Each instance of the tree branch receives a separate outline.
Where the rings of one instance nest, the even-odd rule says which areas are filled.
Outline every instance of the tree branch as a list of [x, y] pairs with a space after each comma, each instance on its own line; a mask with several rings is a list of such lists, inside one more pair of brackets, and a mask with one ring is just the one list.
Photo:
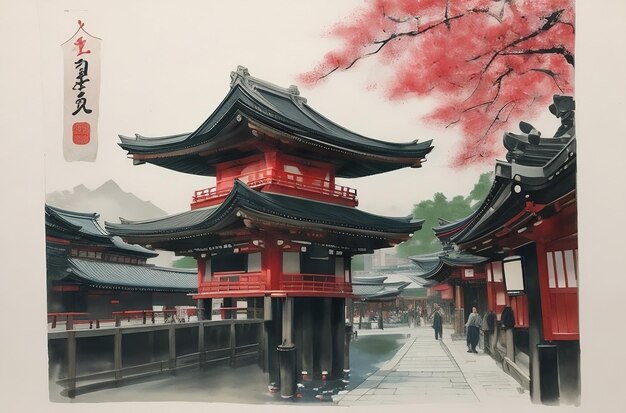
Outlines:
[[[413, 30], [408, 32], [394, 33], [385, 39], [372, 42], [372, 44], [378, 44], [381, 46], [370, 52], [357, 57], [351, 63], [343, 69], [348, 70], [361, 59], [365, 58], [378, 53], [385, 46], [391, 41], [397, 38], [406, 37], [404, 36], [414, 37], [424, 33], [441, 25], [444, 24], [448, 26], [450, 21], [458, 19], [466, 15], [464, 13], [453, 17], [448, 17], [442, 21], [431, 25], [421, 30]], [[339, 68], [337, 67], [330, 72], [320, 77], [319, 79], [323, 79]], [[416, 16], [415, 19], [420, 20]], [[388, 18], [393, 19], [388, 16]]]
[[498, 97], [501, 89], [502, 81], [506, 76], [513, 72], [513, 69], [509, 67], [508, 69], [495, 80], [493, 84], [497, 85], [496, 94], [492, 101], [492, 102], [496, 100], [497, 100]]
[[536, 31], [515, 41], [508, 45], [505, 49], [516, 45], [522, 42], [530, 39], [535, 37], [540, 34], [552, 28], [555, 24], [559, 22], [558, 20], [564, 11], [564, 9], [560, 9], [555, 11], [549, 16], [545, 17], [546, 23], [540, 28]]
[[554, 48], [537, 49], [533, 49], [514, 51], [500, 53], [500, 55], [515, 55], [538, 54], [559, 54], [563, 56], [568, 63], [572, 66], [574, 66], [574, 57], [568, 50], [563, 47], [552, 47]]
[[466, 113], [467, 112], [478, 108], [482, 106], [489, 105], [493, 103], [495, 99], [493, 100], [487, 101], [470, 107], [463, 110], [462, 113]]
[[412, 19], [419, 19], [416, 17], [409, 17], [403, 20], [401, 19], [390, 16], [385, 15], [386, 18], [396, 23], [405, 23], [411, 20]]
[[[348, 70], [360, 60], [378, 53], [384, 47], [390, 42], [395, 39], [403, 37], [415, 37], [431, 30], [443, 24], [450, 29], [450, 22], [468, 15], [464, 13], [455, 16], [449, 17], [448, 12], [448, 0], [447, 0], [444, 19], [421, 30], [419, 29], [406, 32], [395, 33], [384, 39], [372, 42], [373, 45], [380, 45], [374, 50], [357, 57], [348, 64], [343, 70]], [[547, 23], [535, 32], [528, 35], [513, 42], [494, 54], [486, 66], [483, 72], [489, 67], [495, 58], [500, 52], [521, 42], [529, 39], [552, 27], [557, 22], [553, 22], [554, 18], [558, 19], [563, 10], [560, 10], [547, 17]], [[475, 8], [467, 10], [470, 13], [484, 13], [500, 21], [502, 20], [488, 10]], [[399, 23], [405, 22], [411, 19], [403, 20], [386, 15], [383, 7], [382, 12], [384, 16], [393, 21]], [[339, 66], [330, 72], [318, 78], [323, 79], [339, 68]], [[472, 61], [480, 58], [486, 55], [479, 55], [467, 61]], [[420, 21], [417, 15], [412, 17]]]
[[[506, 71], [497, 78], [493, 83], [493, 85], [497, 85], [496, 95], [492, 101], [490, 102], [492, 103], [496, 100], [500, 92], [502, 79], [507, 76], [514, 71], [513, 70], [513, 69], [509, 67]], [[465, 101], [469, 100], [476, 92], [480, 86], [484, 73], [484, 71], [481, 73], [475, 88], [474, 89], [470, 95]]]
[[[525, 36], [519, 38], [510, 43], [494, 53], [491, 58], [484, 67], [483, 72], [486, 72], [497, 56], [506, 50], [523, 42], [530, 39], [535, 37], [544, 32], [552, 28], [558, 21], [558, 19], [564, 10], [560, 9], [555, 11], [549, 16], [545, 17], [546, 23], [538, 29], [531, 33]], [[473, 61], [478, 59], [487, 55], [488, 54], [483, 54], [470, 59], [467, 61]]]
[[[493, 62], [498, 56], [503, 55], [504, 51], [518, 44], [535, 37], [553, 27], [558, 21], [558, 19], [564, 10], [560, 9], [553, 12], [550, 16], [546, 17], [546, 23], [534, 32], [515, 40], [494, 53], [491, 58], [480, 72], [480, 76], [475, 89], [468, 98], [469, 99], [478, 89], [481, 83], [483, 76], [487, 71]], [[475, 57], [468, 60], [468, 62], [476, 60], [487, 55], [486, 53]], [[570, 55], [572, 60], [571, 63], [565, 55], [564, 56], [567, 62], [573, 65], [573, 56]]]
[[[372, 42], [372, 44], [379, 44], [380, 46], [374, 50], [370, 52], [357, 57], [347, 66], [343, 69], [345, 70], [349, 69], [360, 60], [362, 59], [378, 53], [385, 46], [391, 41], [397, 38], [406, 37], [404, 36], [414, 37], [424, 33], [430, 30], [443, 24], [448, 25], [450, 21], [460, 18], [464, 16], [464, 14], [454, 16], [446, 19], [433, 25], [429, 26], [422, 30], [414, 30], [407, 32], [397, 33], [391, 34], [388, 38], [381, 40]], [[329, 73], [320, 78], [320, 79], [329, 75]]]
[[571, 27], [573, 33], [575, 33], [575, 28], [574, 24], [573, 24], [569, 22], [566, 22], [560, 21], [556, 24], [561, 24]]
[[508, 3], [510, 6], [510, 0], [504, 0], [502, 4], [502, 6], [500, 10], [500, 18], [501, 20], [504, 16], [504, 13], [505, 7]]
[[[489, 101], [484, 102], [464, 109], [461, 113], [465, 113], [478, 108], [486, 105], [488, 106], [494, 103], [498, 99], [499, 95], [501, 89], [502, 79], [512, 73], [514, 69], [508, 68], [505, 72], [500, 75], [492, 84], [497, 85], [495, 96]], [[446, 128], [460, 121], [460, 116], [457, 120], [447, 125]]]
[[460, 120], [460, 118], [456, 120], [452, 122], [451, 122], [447, 125], [445, 127], [446, 129], [451, 126], [459, 122]]
[[382, 4], [381, 9], [383, 16], [392, 21], [396, 23], [404, 23], [409, 21], [414, 18], [418, 20], [419, 20], [419, 17], [415, 16], [407, 17], [406, 19], [402, 19], [390, 16], [386, 14], [384, 7]]
[[424, 33], [443, 24], [448, 25], [450, 21], [455, 20], [464, 16], [466, 14], [462, 14], [447, 18], [437, 23], [431, 25], [422, 30], [413, 30], [408, 32], [396, 33], [391, 35], [385, 39], [372, 42], [372, 44], [382, 44], [375, 52], [377, 52], [388, 43], [392, 40], [398, 38], [406, 36], [414, 37]]
[[320, 76], [318, 80], [320, 80], [325, 78], [340, 68], [338, 67], [340, 66], [336, 66], [336, 67], [332, 69], [332, 70], [325, 74], [321, 76]]
[[499, 22], [500, 23], [502, 23], [502, 16], [499, 16], [493, 13], [488, 9], [484, 8], [474, 8], [467, 10], [474, 13], [480, 13], [485, 14], [493, 18]]
[[[479, 142], [483, 140], [488, 134], [491, 129], [498, 120], [500, 120], [500, 115], [503, 110], [510, 104], [514, 103], [517, 100], [511, 100], [503, 105], [498, 111], [492, 122], [484, 133], [478, 140], [477, 142]], [[513, 108], [512, 107], [510, 113], [504, 121], [503, 119], [503, 123], [507, 121]]]
[[531, 71], [533, 71], [543, 73], [551, 77], [557, 87], [561, 93], [564, 93], [563, 89], [561, 88], [556, 80], [556, 78], [558, 75], [552, 71], [548, 69], [531, 69]]

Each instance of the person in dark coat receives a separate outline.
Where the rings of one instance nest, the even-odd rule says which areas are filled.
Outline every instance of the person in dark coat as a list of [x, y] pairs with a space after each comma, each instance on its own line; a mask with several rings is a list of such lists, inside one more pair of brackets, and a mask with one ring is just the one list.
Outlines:
[[439, 306], [436, 302], [433, 306], [433, 311], [430, 318], [432, 319], [432, 326], [435, 331], [435, 339], [438, 340], [443, 337], [442, 336], [443, 314], [443, 312]]
[[472, 311], [465, 326], [467, 327], [467, 336], [468, 352], [474, 353], [478, 353], [476, 349], [479, 339], [480, 334], [479, 330], [482, 324], [482, 320], [480, 316], [477, 311], [476, 307], [472, 307]]

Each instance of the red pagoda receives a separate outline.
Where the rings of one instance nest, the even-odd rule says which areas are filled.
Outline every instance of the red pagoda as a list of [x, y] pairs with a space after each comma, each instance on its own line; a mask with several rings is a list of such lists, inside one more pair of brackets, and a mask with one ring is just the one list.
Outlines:
[[231, 75], [230, 91], [217, 108], [199, 128], [192, 133], [156, 138], [121, 138], [120, 146], [127, 151], [135, 164], [149, 163], [180, 172], [216, 177], [216, 187], [195, 191], [189, 211], [148, 221], [122, 221], [118, 224], [106, 223], [106, 229], [127, 241], [196, 258], [198, 263], [198, 290], [196, 295], [199, 317], [209, 318], [212, 299], [223, 298], [225, 309], [234, 308], [237, 301], [243, 299], [256, 308], [263, 307], [265, 323], [265, 362], [271, 385], [280, 386], [282, 397], [294, 396], [297, 370], [303, 380], [341, 378], [347, 365], [347, 330], [345, 320], [346, 299], [352, 298], [350, 257], [394, 245], [408, 239], [423, 224], [408, 217], [387, 217], [370, 214], [357, 209], [356, 190], [335, 184], [335, 179], [368, 176], [407, 167], [419, 167], [432, 149], [431, 142], [390, 143], [361, 136], [332, 122], [312, 109], [295, 86], [282, 88], [250, 76], [247, 70], [240, 66]]

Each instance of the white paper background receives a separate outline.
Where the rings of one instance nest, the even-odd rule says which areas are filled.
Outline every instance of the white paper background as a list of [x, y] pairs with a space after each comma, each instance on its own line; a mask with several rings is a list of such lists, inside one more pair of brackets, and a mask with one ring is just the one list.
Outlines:
[[[60, 150], [60, 102], [55, 101], [61, 87], [59, 46], [73, 31], [76, 18], [62, 18], [64, 9], [89, 9], [92, 33], [103, 36], [103, 89], [105, 85], [100, 108], [113, 107], [117, 99], [128, 99], [136, 104], [130, 111], [102, 113], [101, 144], [106, 138], [115, 149], [116, 133], [166, 134], [192, 130], [208, 115], [228, 89], [228, 74], [238, 64], [248, 65], [251, 74], [286, 86], [295, 80], [272, 76], [278, 66], [290, 65], [292, 75], [311, 66], [319, 53], [303, 61], [301, 56], [283, 54], [293, 32], [306, 28], [305, 21], [316, 18], [311, 7], [336, 7], [335, 17], [344, 16], [353, 3], [301, 2], [302, 14], [285, 13], [293, 2], [279, 2], [285, 7], [260, 9], [256, 2], [230, 2], [226, 12], [189, 12], [191, 6], [203, 4], [210, 8], [215, 2], [103, 2], [98, 6], [90, 2], [19, 1], [0, 0], [0, 125], [2, 129], [0, 218], [2, 231], [0, 248], [1, 300], [0, 403], [2, 411], [120, 411], [222, 411], [225, 407], [188, 403], [137, 403], [78, 405], [48, 403], [44, 254], [45, 248], [43, 207], [45, 190], [68, 189], [54, 187], [54, 182], [70, 182], [73, 174], [94, 185], [102, 181], [79, 167], [61, 167], [54, 150]], [[576, 87], [578, 146], [580, 236], [579, 241], [581, 310], [582, 407], [574, 411], [619, 411], [624, 397], [622, 349], [625, 337], [621, 319], [623, 312], [624, 271], [621, 265], [624, 243], [624, 156], [626, 143], [623, 129], [626, 56], [623, 45], [626, 4], [619, 0], [578, 3]], [[362, 82], [330, 101], [327, 96], [350, 82], [346, 76], [336, 76], [331, 85], [303, 93], [316, 108], [339, 123], [368, 135], [390, 140], [396, 134], [407, 138], [439, 136], [435, 130], [425, 136], [409, 120], [396, 132], [365, 115], [354, 119], [341, 113], [350, 102], [361, 102]], [[168, 189], [169, 197], [182, 203], [162, 206], [171, 213], [188, 208], [187, 196], [207, 182], [184, 182], [175, 174], [153, 182], [154, 167], [132, 168], [137, 187], [124, 188], [145, 199], [151, 198], [151, 184]], [[246, 51], [244, 38], [241, 48], [222, 50], [222, 39], [242, 30], [242, 22], [262, 33], [265, 29], [285, 43], [280, 49], [269, 43]], [[117, 76], [113, 66], [120, 64], [114, 37], [109, 35], [116, 29], [135, 34], [138, 44], [149, 49], [152, 65], [144, 56], [130, 55], [123, 64], [128, 76]], [[200, 35], [198, 25], [225, 27], [194, 54], [184, 53], [184, 40]], [[126, 173], [129, 162], [118, 147], [103, 161], [116, 179]], [[197, 15], [197, 19], [189, 21], [189, 31], [174, 36], [166, 31], [171, 21]], [[436, 411], [501, 411], [503, 406], [439, 406]], [[294, 407], [230, 405], [228, 411], [288, 411]], [[435, 167], [427, 163], [411, 182], [417, 195], [423, 173]], [[137, 87], [143, 75], [160, 76], [149, 89]], [[269, 22], [283, 19], [291, 24], [288, 30], [274, 30]], [[202, 103], [188, 103], [211, 90], [219, 90]], [[203, 82], [189, 83], [191, 73], [206, 72]], [[363, 209], [378, 213], [376, 204], [365, 199]], [[393, 110], [379, 109], [385, 117], [407, 104], [392, 104]], [[454, 175], [465, 188], [475, 181]], [[253, 54], [255, 62], [268, 61], [267, 66], [247, 64]], [[116, 27], [109, 27], [108, 18], [115, 17]], [[422, 194], [429, 197], [433, 193], [426, 188]], [[310, 407], [298, 406], [297, 410], [310, 411]], [[416, 407], [401, 409], [394, 410], [416, 411]], [[360, 408], [359, 412], [381, 410]], [[445, 186], [446, 178], [436, 183]]]

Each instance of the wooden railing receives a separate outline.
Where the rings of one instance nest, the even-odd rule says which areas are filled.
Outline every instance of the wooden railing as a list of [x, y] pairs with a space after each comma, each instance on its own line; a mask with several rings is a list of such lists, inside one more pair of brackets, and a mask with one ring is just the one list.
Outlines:
[[[164, 323], [170, 322], [174, 322], [176, 316], [179, 311], [176, 309], [165, 309], [161, 310], [130, 310], [111, 312], [115, 319], [115, 326], [118, 327], [121, 325], [121, 320], [125, 319], [129, 322], [133, 319], [141, 319], [143, 324], [147, 324], [148, 315], [152, 324], [155, 324], [156, 320], [156, 315], [162, 314]], [[195, 311], [194, 314], [185, 312], [190, 315], [195, 315]]]
[[[180, 324], [158, 325], [145, 325], [133, 327], [118, 327], [100, 331], [57, 331], [48, 333], [49, 348], [58, 341], [62, 343], [53, 347], [64, 353], [51, 363], [65, 363], [65, 368], [60, 370], [59, 376], [54, 378], [64, 389], [60, 394], [72, 398], [79, 394], [98, 389], [122, 385], [135, 379], [197, 366], [208, 365], [221, 362], [229, 362], [231, 368], [246, 360], [257, 360], [260, 364], [263, 359], [263, 348], [261, 343], [263, 327], [263, 320], [227, 320], [225, 321], [200, 321]], [[112, 354], [113, 363], [112, 367], [98, 371], [90, 371], [90, 360], [80, 359], [77, 355], [80, 341], [99, 341], [102, 347], [109, 345], [110, 350], [99, 356], [103, 360]], [[157, 332], [165, 332], [168, 337], [168, 350], [165, 356], [151, 348], [135, 347], [125, 347], [123, 343], [129, 335], [151, 335]], [[229, 328], [229, 335], [226, 342], [213, 342], [208, 340], [217, 328]], [[176, 331], [196, 330], [198, 338], [191, 344], [183, 339], [177, 340]], [[151, 355], [154, 361], [133, 365], [127, 362], [139, 353]], [[96, 363], [98, 367], [108, 363]]]
[[[357, 192], [356, 189], [331, 183], [329, 180], [322, 179], [305, 175], [292, 173], [276, 169], [268, 168], [246, 175], [237, 178], [252, 188], [258, 187], [269, 184], [275, 184], [289, 188], [294, 188], [326, 195], [331, 197], [335, 197], [345, 199], [352, 201], [356, 201]], [[213, 187], [195, 191], [192, 200], [193, 203], [201, 202], [222, 197], [227, 195], [231, 191], [231, 187], [219, 189]]]
[[319, 292], [348, 293], [352, 292], [351, 284], [344, 282], [343, 277], [338, 277], [334, 275], [312, 274], [284, 274], [282, 280], [280, 288], [281, 290], [292, 291], [306, 291]]
[[136, 320], [143, 325], [148, 324], [163, 324], [181, 322], [189, 322], [192, 316], [197, 316], [197, 308], [190, 306], [182, 306], [174, 309], [148, 310], [134, 310], [114, 311], [109, 318], [98, 317], [86, 312], [56, 312], [48, 313], [49, 325], [49, 330], [54, 330], [63, 325], [65, 330], [87, 329], [98, 329], [102, 326], [111, 327], [120, 327], [123, 321], [127, 325], [132, 324]]
[[56, 328], [58, 321], [65, 319], [65, 324], [66, 330], [71, 330], [74, 328], [74, 324], [77, 323], [94, 322], [91, 320], [78, 320], [74, 317], [83, 317], [88, 316], [88, 313], [82, 312], [52, 312], [47, 314], [48, 318], [51, 322], [51, 327], [52, 329]]
[[200, 284], [199, 293], [235, 291], [263, 291], [265, 288], [265, 283], [263, 273], [259, 272], [252, 273], [242, 272], [217, 272], [213, 274], [210, 282]]
[[[317, 274], [284, 274], [279, 285], [279, 289], [285, 291], [306, 291], [319, 292], [348, 293], [352, 292], [351, 284], [344, 282], [343, 277], [336, 277], [335, 275]], [[210, 282], [201, 284], [199, 290], [200, 294], [205, 293], [247, 291], [266, 291], [264, 273], [230, 272], [218, 272], [213, 275]]]

